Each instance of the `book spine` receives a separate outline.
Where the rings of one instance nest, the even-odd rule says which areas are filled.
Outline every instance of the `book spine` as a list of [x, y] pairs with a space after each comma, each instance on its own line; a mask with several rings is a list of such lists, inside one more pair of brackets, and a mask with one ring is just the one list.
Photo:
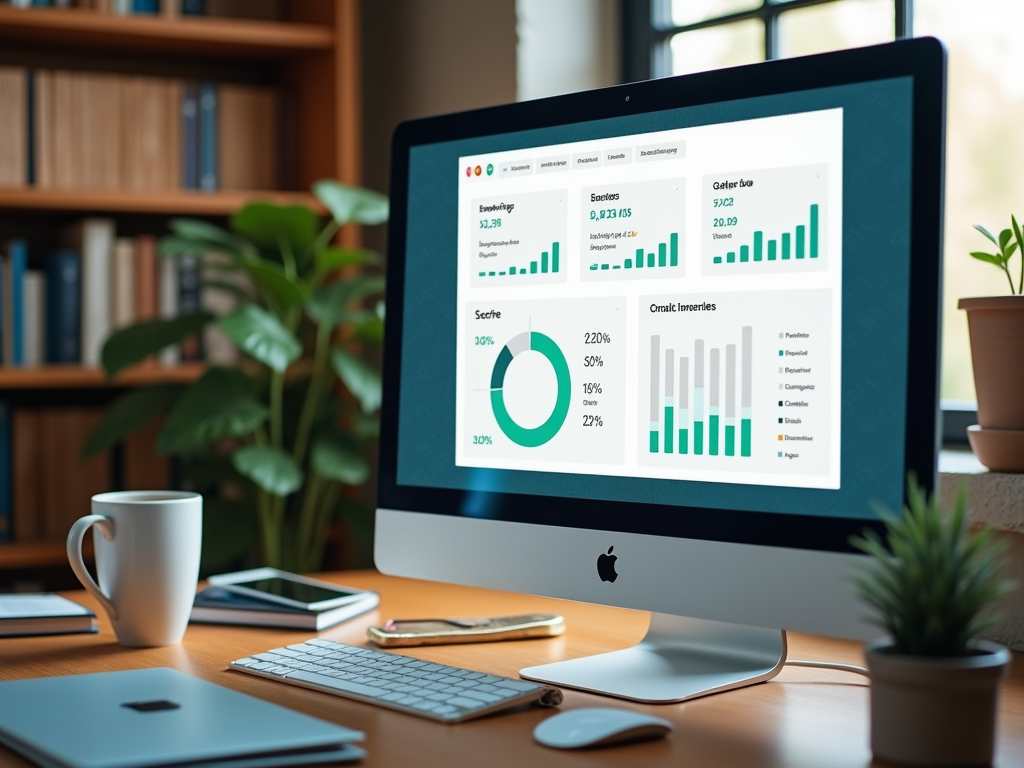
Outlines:
[[158, 313], [157, 269], [156, 258], [156, 242], [154, 236], [144, 235], [136, 238], [135, 245], [135, 277], [136, 281], [135, 290], [135, 315], [136, 321], [146, 321], [154, 319]]
[[25, 329], [24, 342], [24, 362], [26, 366], [35, 367], [42, 365], [45, 359], [45, 277], [40, 271], [25, 271], [24, 284], [24, 325]]
[[[179, 289], [178, 298], [179, 312], [183, 315], [191, 314], [199, 311], [201, 304], [201, 291], [198, 258], [189, 254], [178, 259], [178, 283]], [[201, 361], [204, 357], [199, 335], [183, 340], [180, 349], [180, 356], [182, 361]]]
[[182, 118], [182, 181], [184, 189], [199, 189], [198, 171], [199, 161], [198, 85], [193, 82], [186, 82], [184, 86], [181, 106]]
[[25, 128], [26, 132], [25, 153], [26, 178], [25, 183], [30, 186], [36, 184], [35, 153], [35, 70], [26, 70], [26, 107]]
[[205, 0], [181, 0], [181, 16], [204, 16], [206, 13]]
[[160, 0], [132, 0], [132, 13], [139, 15], [155, 15], [159, 13], [160, 9]]
[[8, 245], [7, 261], [5, 265], [5, 336], [5, 359], [8, 364], [19, 366], [24, 365], [24, 276], [27, 266], [27, 243], [20, 239], [12, 239]]
[[[178, 316], [179, 308], [178, 264], [175, 258], [165, 257], [158, 259], [159, 273], [159, 316], [164, 319], [172, 319]], [[171, 367], [177, 364], [180, 358], [180, 353], [177, 347], [168, 347], [160, 355], [160, 363], [166, 367]]]
[[115, 223], [112, 219], [87, 219], [82, 223], [81, 246], [82, 260], [81, 264], [82, 294], [82, 331], [81, 354], [83, 363], [90, 366], [99, 366], [103, 344], [111, 329], [110, 282]]
[[115, 242], [111, 277], [110, 296], [113, 328], [120, 329], [131, 324], [135, 318], [135, 250], [134, 241], [129, 238], [118, 238]]
[[218, 187], [218, 172], [217, 163], [218, 159], [217, 136], [217, 87], [211, 83], [201, 83], [199, 89], [199, 188], [204, 191], [215, 191]]
[[5, 401], [0, 401], [0, 542], [7, 542], [13, 540], [13, 508], [11, 426], [11, 416], [9, 404]]
[[18, 541], [32, 541], [41, 537], [44, 529], [44, 511], [40, 505], [46, 458], [42, 452], [42, 440], [40, 408], [20, 407], [12, 412], [12, 441], [16, 441], [17, 449], [12, 455], [13, 474], [12, 479], [14, 522], [15, 535]]
[[51, 363], [78, 363], [80, 359], [81, 324], [80, 319], [81, 269], [79, 253], [68, 250], [61, 250], [46, 259], [47, 313], [46, 323], [47, 361]]

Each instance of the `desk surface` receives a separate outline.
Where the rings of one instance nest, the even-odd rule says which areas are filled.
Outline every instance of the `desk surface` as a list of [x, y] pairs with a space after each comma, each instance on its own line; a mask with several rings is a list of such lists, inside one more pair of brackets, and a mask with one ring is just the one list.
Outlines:
[[[530, 708], [456, 725], [446, 725], [325, 694], [227, 671], [227, 661], [307, 639], [303, 631], [191, 625], [181, 646], [131, 650], [119, 647], [108, 622], [100, 615], [100, 634], [0, 639], [0, 680], [159, 666], [167, 666], [309, 714], [367, 732], [368, 766], [423, 766], [427, 765], [520, 766], [654, 765], [858, 767], [871, 764], [868, 742], [868, 688], [863, 677], [827, 670], [788, 668], [768, 683], [673, 705], [645, 706], [570, 690], [561, 709], [608, 705], [648, 711], [673, 721], [677, 727], [667, 740], [581, 752], [550, 750], [532, 742], [532, 728], [558, 710]], [[627, 647], [642, 639], [647, 627], [647, 613], [387, 577], [371, 571], [325, 575], [326, 579], [381, 592], [380, 610], [320, 633], [322, 637], [365, 646], [367, 626], [387, 619], [463, 615], [493, 616], [538, 612], [562, 613], [568, 631], [560, 638], [399, 650], [407, 655], [514, 677], [522, 667]], [[1024, 765], [1024, 654], [1017, 654], [1001, 703], [996, 766]], [[791, 633], [789, 640], [790, 657], [861, 664], [860, 644]], [[29, 768], [30, 764], [0, 748], [0, 764], [8, 768]], [[67, 596], [102, 613], [94, 601], [82, 591]]]

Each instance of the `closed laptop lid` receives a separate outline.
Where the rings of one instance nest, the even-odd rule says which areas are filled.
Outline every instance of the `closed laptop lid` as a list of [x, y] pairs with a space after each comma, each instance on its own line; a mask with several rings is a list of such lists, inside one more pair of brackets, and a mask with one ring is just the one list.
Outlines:
[[363, 733], [324, 722], [165, 667], [126, 671], [0, 682], [0, 740], [45, 764], [73, 768], [150, 768], [334, 747], [364, 738]]

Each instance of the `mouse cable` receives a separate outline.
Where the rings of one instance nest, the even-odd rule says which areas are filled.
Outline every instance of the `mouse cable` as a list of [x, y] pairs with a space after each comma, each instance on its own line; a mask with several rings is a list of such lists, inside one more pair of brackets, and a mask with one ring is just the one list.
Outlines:
[[870, 677], [869, 672], [866, 668], [860, 666], [828, 662], [787, 659], [784, 665], [791, 666], [831, 669]]

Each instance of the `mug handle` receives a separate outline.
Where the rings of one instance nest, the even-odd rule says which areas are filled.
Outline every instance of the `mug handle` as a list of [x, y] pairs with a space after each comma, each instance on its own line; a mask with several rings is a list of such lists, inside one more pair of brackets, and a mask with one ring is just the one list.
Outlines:
[[118, 613], [116, 608], [110, 600], [102, 592], [86, 568], [82, 555], [82, 544], [85, 533], [93, 524], [97, 525], [105, 540], [109, 541], [114, 538], [114, 529], [113, 522], [110, 518], [100, 515], [88, 515], [77, 520], [70, 529], [67, 541], [67, 555], [73, 571], [87, 591], [99, 602], [112, 620], [118, 620]]

